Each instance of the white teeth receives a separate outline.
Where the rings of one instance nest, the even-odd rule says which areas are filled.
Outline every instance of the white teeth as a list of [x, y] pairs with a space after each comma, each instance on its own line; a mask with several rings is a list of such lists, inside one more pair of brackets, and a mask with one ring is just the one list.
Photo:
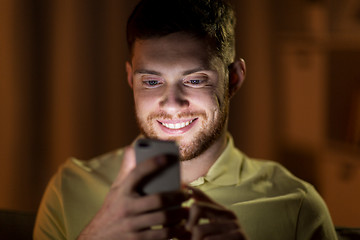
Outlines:
[[180, 123], [172, 124], [162, 123], [162, 125], [170, 129], [180, 129], [185, 127], [186, 126], [187, 126], [193, 122], [193, 120], [189, 121]]

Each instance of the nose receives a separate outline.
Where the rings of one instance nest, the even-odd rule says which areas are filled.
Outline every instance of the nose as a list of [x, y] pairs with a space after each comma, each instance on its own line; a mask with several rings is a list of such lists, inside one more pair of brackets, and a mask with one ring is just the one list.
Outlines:
[[189, 102], [182, 88], [179, 84], [175, 84], [173, 85], [169, 85], [164, 92], [164, 93], [159, 103], [160, 108], [170, 114], [175, 114], [179, 112], [181, 110], [189, 106]]

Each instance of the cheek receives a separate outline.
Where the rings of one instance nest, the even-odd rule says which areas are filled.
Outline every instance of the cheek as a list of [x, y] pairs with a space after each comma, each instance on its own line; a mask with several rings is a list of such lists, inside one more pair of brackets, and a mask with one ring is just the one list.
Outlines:
[[157, 109], [159, 100], [159, 94], [157, 94], [153, 91], [138, 91], [134, 90], [133, 95], [134, 93], [134, 99], [136, 114], [137, 112], [138, 117], [142, 118], [146, 118], [149, 113], [153, 112]]
[[219, 103], [219, 98], [216, 92], [212, 90], [209, 91], [200, 92], [196, 92], [198, 93], [192, 95], [191, 100], [193, 106], [204, 109], [204, 110], [209, 112], [209, 114], [211, 114], [217, 112], [220, 106]]
[[192, 98], [195, 99], [204, 106], [210, 107], [213, 111], [220, 108], [223, 108], [223, 105], [226, 104], [225, 91], [225, 87], [223, 82], [221, 81], [215, 81], [214, 80], [213, 85], [207, 87], [203, 89], [197, 89], [199, 90], [193, 92], [192, 94]]
[[140, 114], [146, 113], [146, 109], [149, 109], [150, 105], [153, 103], [153, 99], [152, 101], [151, 96], [144, 96], [144, 94], [141, 94], [134, 92], [134, 100], [136, 111], [139, 115]]

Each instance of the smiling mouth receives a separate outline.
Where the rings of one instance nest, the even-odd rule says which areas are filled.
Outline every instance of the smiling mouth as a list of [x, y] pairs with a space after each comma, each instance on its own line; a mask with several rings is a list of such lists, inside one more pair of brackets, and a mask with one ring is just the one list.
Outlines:
[[159, 121], [159, 123], [163, 125], [163, 126], [167, 128], [176, 130], [184, 128], [188, 126], [196, 120], [197, 118], [194, 119], [189, 121], [184, 122], [172, 123], [167, 123]]

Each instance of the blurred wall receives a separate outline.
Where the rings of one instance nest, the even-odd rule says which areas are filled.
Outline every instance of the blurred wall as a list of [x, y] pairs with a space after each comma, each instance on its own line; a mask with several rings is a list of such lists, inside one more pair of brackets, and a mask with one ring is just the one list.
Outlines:
[[[1, 0], [0, 17], [0, 131], [0, 208], [35, 211], [47, 182], [62, 162], [70, 156], [87, 159], [130, 143], [137, 134], [131, 92], [126, 83], [124, 64], [127, 58], [125, 35], [126, 20], [137, 1], [116, 1], [28, 0]], [[229, 127], [238, 147], [250, 156], [275, 160], [282, 163], [298, 176], [314, 184], [326, 201], [337, 225], [357, 226], [360, 221], [359, 194], [360, 168], [359, 138], [360, 116], [356, 99], [360, 72], [352, 62], [360, 62], [359, 55], [352, 54], [360, 49], [358, 16], [352, 9], [360, 11], [358, 1], [348, 0], [339, 5], [337, 0], [239, 0], [232, 0], [233, 5], [237, 10], [237, 55], [247, 61], [247, 80], [232, 102]], [[349, 63], [342, 62], [346, 71], [347, 84], [336, 85], [342, 73], [332, 71], [340, 63], [333, 60], [344, 54]], [[349, 95], [348, 82], [355, 97], [344, 101], [339, 100]], [[349, 138], [342, 136], [345, 128], [348, 133]], [[336, 114], [348, 106], [347, 111]]]
[[127, 56], [127, 51], [124, 32], [127, 17], [135, 4], [127, 1], [112, 1], [32, 0], [28, 1], [16, 0], [2, 0], [0, 11], [1, 50], [0, 65], [0, 105], [1, 109], [0, 128], [0, 157], [2, 165], [0, 169], [0, 208], [35, 210], [47, 181], [57, 168], [67, 157], [74, 156], [86, 159], [129, 143], [138, 133], [134, 122], [131, 91], [126, 84], [124, 66]]

